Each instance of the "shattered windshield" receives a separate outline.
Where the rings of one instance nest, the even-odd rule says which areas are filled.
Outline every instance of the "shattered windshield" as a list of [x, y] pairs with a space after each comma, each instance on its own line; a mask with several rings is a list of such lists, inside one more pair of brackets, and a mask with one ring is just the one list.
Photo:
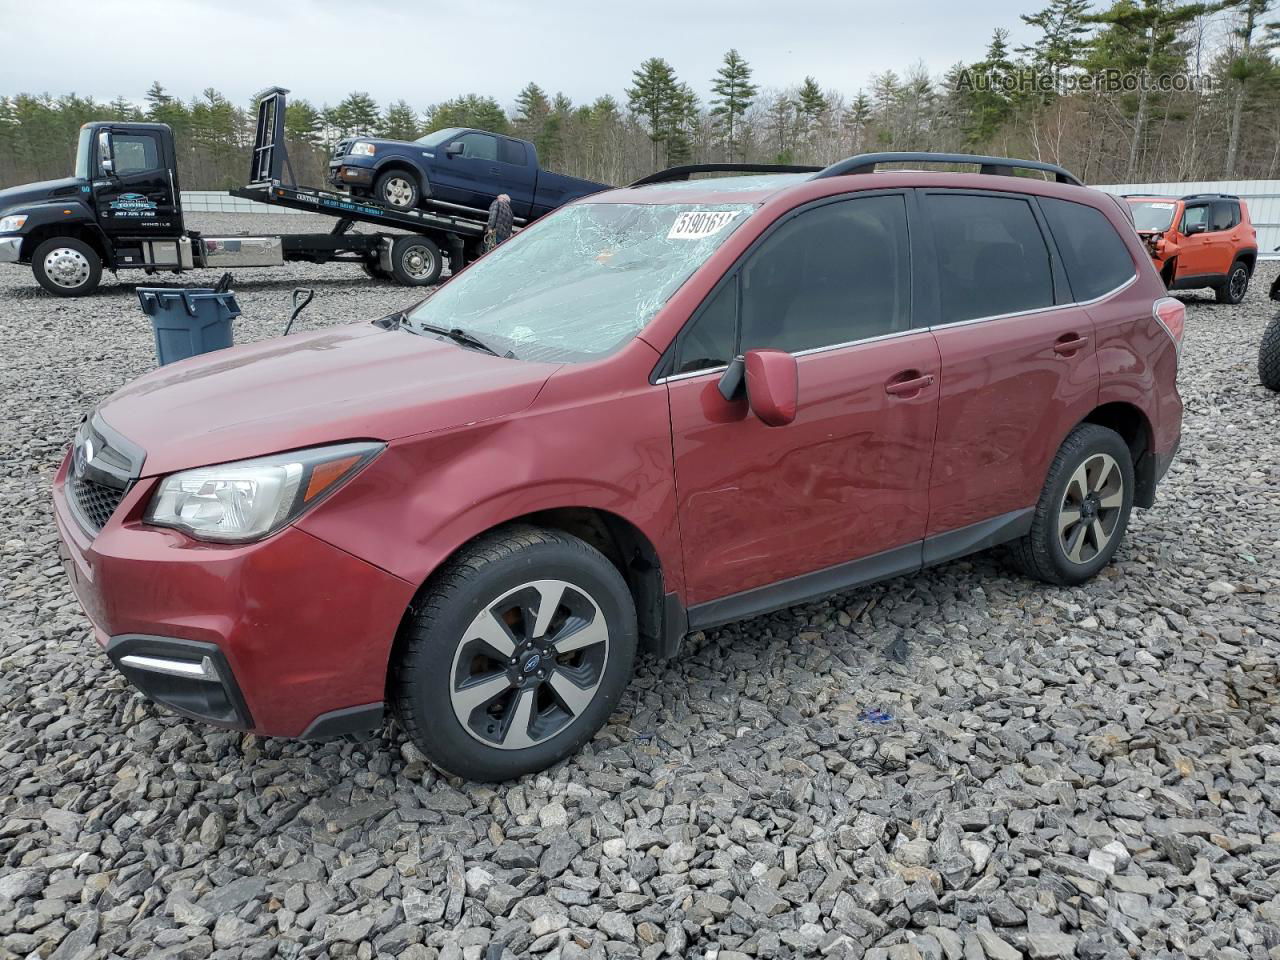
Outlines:
[[1174, 202], [1162, 201], [1131, 201], [1130, 206], [1134, 216], [1134, 223], [1137, 231], [1142, 232], [1164, 231], [1168, 229], [1172, 221], [1175, 206]]
[[608, 354], [636, 335], [682, 284], [749, 215], [750, 204], [663, 204], [586, 203], [569, 206], [543, 219], [481, 259], [408, 314], [408, 323], [448, 330], [457, 328], [521, 359], [560, 362], [586, 361]]

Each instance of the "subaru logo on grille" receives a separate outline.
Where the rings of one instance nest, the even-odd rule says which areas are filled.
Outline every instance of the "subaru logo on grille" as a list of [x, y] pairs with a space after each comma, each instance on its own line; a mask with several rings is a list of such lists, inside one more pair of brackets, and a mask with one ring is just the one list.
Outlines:
[[538, 667], [541, 661], [541, 658], [539, 654], [533, 654], [525, 660], [522, 668], [524, 673], [528, 674], [534, 672]]
[[86, 468], [92, 461], [95, 455], [92, 440], [87, 437], [82, 443], [76, 446], [73, 452], [73, 468], [76, 475], [81, 477], [84, 473]]

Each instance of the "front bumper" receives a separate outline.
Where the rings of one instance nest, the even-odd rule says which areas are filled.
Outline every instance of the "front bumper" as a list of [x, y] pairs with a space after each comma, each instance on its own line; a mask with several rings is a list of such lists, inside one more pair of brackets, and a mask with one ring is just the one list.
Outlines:
[[137, 481], [96, 537], [83, 528], [68, 502], [65, 488], [71, 455], [67, 455], [54, 479], [53, 496], [62, 559], [77, 597], [109, 658], [146, 696], [176, 712], [220, 726], [274, 736], [326, 736], [375, 726], [381, 721], [391, 647], [402, 615], [415, 591], [412, 585], [292, 526], [254, 545], [214, 545], [197, 542], [178, 532], [145, 525], [139, 521], [156, 483], [154, 478]]
[[24, 237], [18, 236], [6, 236], [0, 238], [0, 263], [16, 263], [20, 262], [20, 253]]
[[373, 171], [369, 168], [341, 163], [330, 163], [328, 180], [332, 185], [340, 187], [371, 187], [373, 182]]

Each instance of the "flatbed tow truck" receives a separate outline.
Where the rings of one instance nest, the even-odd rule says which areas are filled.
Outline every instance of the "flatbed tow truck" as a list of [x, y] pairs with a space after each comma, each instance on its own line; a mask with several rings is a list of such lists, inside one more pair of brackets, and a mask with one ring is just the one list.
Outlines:
[[[258, 95], [257, 120], [249, 184], [230, 193], [248, 200], [337, 218], [333, 229], [326, 233], [209, 236], [185, 228], [173, 134], [165, 123], [91, 122], [81, 128], [74, 177], [0, 190], [0, 263], [30, 264], [37, 281], [51, 294], [67, 297], [88, 295], [97, 288], [103, 270], [139, 269], [148, 274], [191, 270], [266, 267], [289, 262], [358, 262], [370, 276], [414, 287], [436, 283], [446, 263], [457, 270], [481, 251], [484, 210], [400, 210], [333, 191], [296, 185], [285, 146], [284, 127], [287, 90], [275, 86]], [[353, 231], [356, 223], [372, 225], [397, 232]]]

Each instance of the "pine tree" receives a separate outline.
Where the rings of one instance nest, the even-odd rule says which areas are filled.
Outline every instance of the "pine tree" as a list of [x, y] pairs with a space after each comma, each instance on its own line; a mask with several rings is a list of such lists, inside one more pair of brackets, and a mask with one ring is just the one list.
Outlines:
[[1087, 66], [1096, 70], [1115, 68], [1137, 77], [1139, 90], [1131, 96], [1119, 98], [1122, 104], [1128, 101], [1131, 116], [1128, 160], [1124, 177], [1125, 182], [1134, 182], [1146, 140], [1154, 80], [1185, 69], [1187, 44], [1180, 37], [1184, 28], [1211, 8], [1202, 3], [1177, 4], [1177, 0], [1117, 0], [1107, 11], [1085, 17], [1087, 22], [1099, 24], [1103, 28], [1096, 37]]
[[381, 126], [381, 116], [376, 102], [366, 93], [357, 91], [348, 95], [333, 112], [333, 121], [343, 135], [371, 134]]
[[1085, 21], [1091, 0], [1050, 0], [1049, 5], [1035, 14], [1019, 16], [1023, 22], [1040, 30], [1040, 36], [1033, 44], [1017, 47], [1017, 53], [1030, 59], [1032, 66], [1038, 71], [1051, 79], [1054, 89], [1058, 90], [1063, 74], [1079, 66], [1087, 50], [1090, 27]]
[[389, 106], [382, 123], [380, 135], [392, 140], [409, 141], [415, 140], [420, 134], [420, 127], [416, 111], [405, 101], [402, 98]]
[[630, 110], [642, 118], [646, 125], [652, 146], [651, 158], [656, 167], [657, 163], [656, 149], [658, 144], [663, 145], [670, 160], [670, 138], [676, 118], [683, 110], [683, 100], [680, 85], [671, 66], [662, 58], [653, 57], [645, 60], [637, 70], [633, 71], [633, 86], [626, 90]]
[[111, 101], [109, 107], [110, 119], [118, 121], [135, 121], [141, 119], [141, 111], [130, 101], [121, 94]]
[[731, 49], [725, 54], [722, 67], [717, 73], [712, 88], [715, 97], [711, 101], [711, 115], [722, 133], [728, 161], [732, 162], [740, 155], [741, 127], [743, 117], [757, 93], [757, 88], [751, 81], [752, 72], [748, 63], [739, 54], [736, 49]]
[[500, 133], [506, 133], [509, 127], [509, 122], [501, 106], [491, 97], [486, 97], [475, 94], [467, 94], [433, 106], [427, 112], [427, 130], [437, 130], [452, 127], [468, 127]]
[[1254, 45], [1255, 36], [1261, 21], [1271, 9], [1272, 0], [1228, 0], [1227, 7], [1236, 11], [1239, 19], [1233, 31], [1241, 46], [1227, 65], [1227, 73], [1234, 87], [1231, 119], [1225, 165], [1225, 175], [1229, 180], [1235, 176], [1239, 151], [1240, 137], [1245, 101], [1261, 77], [1269, 73], [1272, 66], [1270, 59], [1265, 54], [1259, 54]]
[[551, 112], [551, 105], [544, 91], [535, 82], [529, 82], [516, 97], [514, 121], [515, 130], [526, 139], [535, 140], [542, 130], [543, 125]]
[[320, 142], [323, 123], [321, 115], [311, 103], [304, 98], [288, 102], [285, 118], [285, 134], [288, 141], [300, 144], [316, 144]]

